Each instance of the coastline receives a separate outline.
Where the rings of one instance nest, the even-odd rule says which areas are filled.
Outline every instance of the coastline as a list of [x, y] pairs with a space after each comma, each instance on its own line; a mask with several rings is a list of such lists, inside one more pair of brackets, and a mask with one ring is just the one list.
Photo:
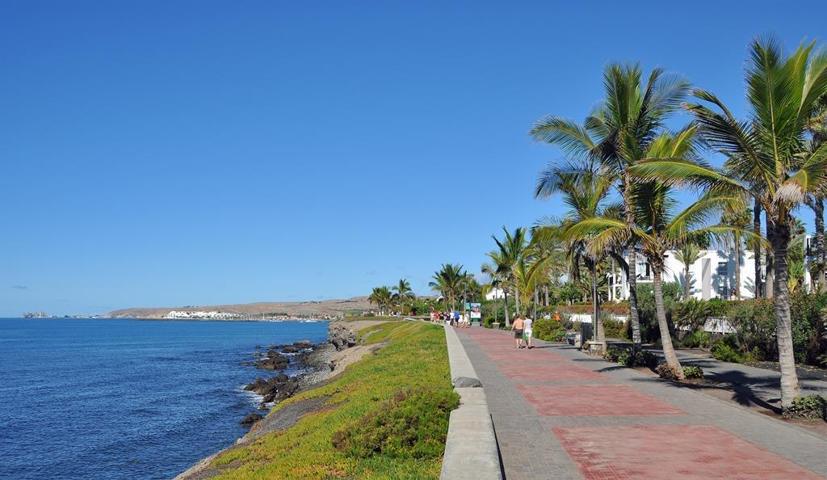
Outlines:
[[[297, 358], [301, 363], [301, 372], [278, 384], [282, 385], [295, 381], [295, 390], [291, 387], [288, 395], [280, 397], [276, 402], [261, 403], [266, 408], [267, 414], [251, 423], [249, 431], [229, 446], [201, 459], [186, 470], [175, 476], [175, 480], [199, 480], [212, 477], [214, 473], [210, 468], [211, 462], [219, 455], [233, 448], [247, 444], [268, 433], [288, 428], [294, 424], [303, 416], [321, 408], [327, 397], [321, 396], [308, 401], [294, 403], [274, 412], [273, 409], [282, 401], [293, 396], [322, 386], [345, 370], [349, 365], [359, 360], [368, 353], [374, 353], [382, 344], [362, 345], [357, 344], [357, 331], [366, 324], [375, 325], [384, 321], [330, 321], [328, 325], [328, 337], [326, 341], [313, 345], [310, 352], [297, 352]], [[258, 381], [260, 377], [244, 388], [247, 390]], [[277, 378], [278, 374], [269, 378]]]

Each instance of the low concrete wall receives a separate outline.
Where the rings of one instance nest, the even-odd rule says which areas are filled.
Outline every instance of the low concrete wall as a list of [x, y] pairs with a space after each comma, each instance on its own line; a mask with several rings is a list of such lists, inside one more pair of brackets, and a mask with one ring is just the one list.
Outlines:
[[[497, 443], [493, 424], [487, 404], [484, 388], [476, 387], [463, 387], [454, 389], [461, 397], [459, 408], [451, 412], [441, 475], [442, 480], [503, 480]], [[445, 331], [452, 382], [461, 377], [478, 380], [477, 375], [453, 327], [445, 325]]]

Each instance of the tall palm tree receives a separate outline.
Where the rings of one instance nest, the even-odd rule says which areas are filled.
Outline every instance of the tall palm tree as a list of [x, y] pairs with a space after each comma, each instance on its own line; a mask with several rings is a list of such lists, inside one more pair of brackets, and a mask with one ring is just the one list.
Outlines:
[[456, 308], [456, 300], [459, 294], [462, 290], [466, 275], [462, 265], [456, 264], [443, 264], [440, 270], [433, 275], [433, 281], [429, 282], [429, 286], [435, 290], [440, 292], [446, 300], [446, 304], [450, 306], [452, 310]]
[[405, 279], [400, 279], [396, 285], [392, 287], [393, 292], [393, 299], [397, 301], [400, 306], [404, 304], [409, 301], [414, 300], [416, 297], [414, 293], [411, 288], [409, 281]]
[[521, 227], [516, 228], [513, 232], [509, 232], [507, 228], [503, 227], [504, 236], [502, 240], [492, 235], [492, 237], [498, 248], [498, 258], [501, 262], [503, 269], [503, 273], [509, 285], [515, 287], [515, 303], [517, 312], [520, 313], [520, 293], [517, 288], [515, 277], [518, 263], [526, 253], [528, 243], [525, 228]]
[[[677, 77], [665, 74], [660, 68], [653, 70], [644, 83], [642, 70], [639, 65], [624, 65], [614, 64], [607, 67], [604, 73], [605, 96], [601, 104], [593, 114], [586, 118], [583, 127], [571, 121], [555, 116], [546, 117], [535, 124], [530, 133], [537, 140], [557, 145], [569, 155], [597, 159], [610, 172], [623, 199], [625, 221], [629, 230], [634, 231], [635, 213], [631, 206], [634, 181], [629, 168], [645, 158], [645, 153], [652, 141], [666, 129], [664, 123], [670, 114], [677, 110], [688, 92], [689, 84]], [[637, 240], [632, 234], [627, 241], [627, 248], [631, 259], [626, 267], [630, 293], [630, 319], [634, 344], [637, 349], [641, 343], [636, 284]]]
[[750, 117], [748, 122], [739, 121], [720, 99], [710, 92], [699, 90], [694, 94], [702, 103], [687, 104], [687, 109], [693, 113], [701, 134], [708, 144], [727, 156], [726, 166], [729, 171], [740, 173], [739, 177], [733, 177], [701, 163], [685, 159], [655, 159], [643, 162], [634, 167], [637, 174], [670, 182], [684, 182], [715, 192], [725, 192], [750, 195], [760, 203], [770, 226], [767, 233], [773, 255], [774, 271], [774, 307], [781, 379], [781, 407], [786, 410], [800, 393], [793, 348], [788, 278], [787, 251], [791, 240], [792, 212], [808, 194], [821, 191], [827, 179], [827, 144], [811, 150], [807, 148], [807, 125], [823, 96], [827, 94], [827, 53], [814, 53], [814, 43], [800, 46], [789, 56], [784, 55], [779, 44], [771, 39], [755, 40], [751, 46], [751, 64], [746, 76]]
[[[551, 166], [540, 174], [535, 191], [535, 197], [546, 198], [558, 193], [562, 194], [563, 203], [569, 207], [566, 215], [558, 224], [536, 228], [532, 240], [542, 241], [546, 236], [559, 236], [568, 226], [589, 218], [605, 216], [615, 216], [619, 218], [620, 207], [616, 205], [607, 205], [606, 201], [611, 190], [613, 181], [610, 176], [601, 174], [596, 165], [585, 163], [562, 166]], [[567, 256], [570, 262], [570, 278], [575, 281], [579, 280], [580, 265], [586, 266], [591, 278], [591, 295], [593, 306], [593, 316], [595, 329], [594, 336], [596, 341], [601, 342], [606, 341], [600, 315], [600, 302], [598, 272], [599, 265], [607, 255], [605, 251], [593, 255], [587, 248], [589, 236], [579, 238], [573, 238], [567, 241]]]
[[[808, 194], [804, 201], [813, 211], [814, 216], [813, 261], [813, 277], [820, 292], [827, 292], [827, 247], [825, 243], [824, 198], [827, 194], [824, 188], [819, 191]], [[827, 95], [822, 100], [821, 105], [811, 118], [808, 128], [811, 134], [810, 150], [815, 151], [823, 144], [827, 143]]]
[[369, 296], [368, 299], [370, 303], [376, 304], [380, 311], [380, 315], [385, 315], [385, 310], [390, 304], [392, 300], [392, 293], [390, 288], [386, 286], [382, 286], [380, 287], [373, 288], [372, 292]]
[[[652, 269], [653, 289], [657, 317], [663, 351], [666, 361], [679, 379], [683, 379], [683, 371], [674, 349], [666, 316], [662, 287], [665, 264], [664, 257], [667, 251], [679, 248], [686, 243], [695, 243], [712, 235], [716, 236], [729, 235], [736, 231], [744, 235], [749, 233], [731, 226], [721, 225], [708, 226], [708, 220], [710, 216], [724, 208], [732, 208], [736, 205], [743, 205], [743, 196], [706, 195], [679, 213], [673, 214], [675, 202], [671, 196], [669, 184], [656, 181], [640, 181], [634, 184], [631, 198], [636, 217], [634, 232], [630, 232], [627, 222], [609, 218], [586, 219], [568, 228], [567, 235], [576, 238], [591, 232], [590, 251], [597, 252], [605, 250], [607, 246], [633, 234], [639, 239], [642, 251]], [[694, 126], [674, 135], [663, 134], [654, 139], [645, 153], [650, 158], [694, 158]]]
[[491, 261], [491, 264], [486, 264], [487, 270], [482, 273], [488, 273], [492, 279], [492, 283], [496, 280], [497, 286], [503, 291], [504, 309], [504, 320], [506, 328], [510, 327], [510, 318], [508, 300], [508, 292], [512, 269], [511, 264], [502, 254], [500, 250], [494, 250], [487, 254]]
[[676, 259], [684, 265], [684, 291], [683, 300], [688, 301], [691, 297], [691, 290], [690, 268], [700, 257], [701, 249], [695, 242], [686, 242], [678, 248], [675, 253]]

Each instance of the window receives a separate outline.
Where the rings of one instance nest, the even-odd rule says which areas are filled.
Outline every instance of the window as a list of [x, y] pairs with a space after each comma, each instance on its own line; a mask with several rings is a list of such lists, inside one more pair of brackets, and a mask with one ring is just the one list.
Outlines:
[[729, 299], [729, 287], [727, 262], [719, 262], [716, 270], [717, 284], [717, 292], [719, 297], [723, 299]]

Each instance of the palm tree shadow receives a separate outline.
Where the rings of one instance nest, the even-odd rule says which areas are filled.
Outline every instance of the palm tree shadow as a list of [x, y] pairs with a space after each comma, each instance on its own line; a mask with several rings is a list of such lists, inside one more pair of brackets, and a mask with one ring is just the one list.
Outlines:
[[[780, 398], [762, 398], [755, 390], [760, 389], [776, 389], [780, 388], [778, 377], [749, 377], [736, 370], [722, 372], [709, 372], [705, 373], [703, 382], [699, 383], [668, 381], [670, 385], [680, 388], [697, 391], [711, 391], [732, 392], [731, 400], [745, 407], [759, 407], [780, 415], [782, 409], [776, 404], [780, 403]], [[661, 381], [656, 378], [647, 378], [636, 380], [640, 381]], [[700, 365], [704, 362], [690, 362], [696, 365]]]

